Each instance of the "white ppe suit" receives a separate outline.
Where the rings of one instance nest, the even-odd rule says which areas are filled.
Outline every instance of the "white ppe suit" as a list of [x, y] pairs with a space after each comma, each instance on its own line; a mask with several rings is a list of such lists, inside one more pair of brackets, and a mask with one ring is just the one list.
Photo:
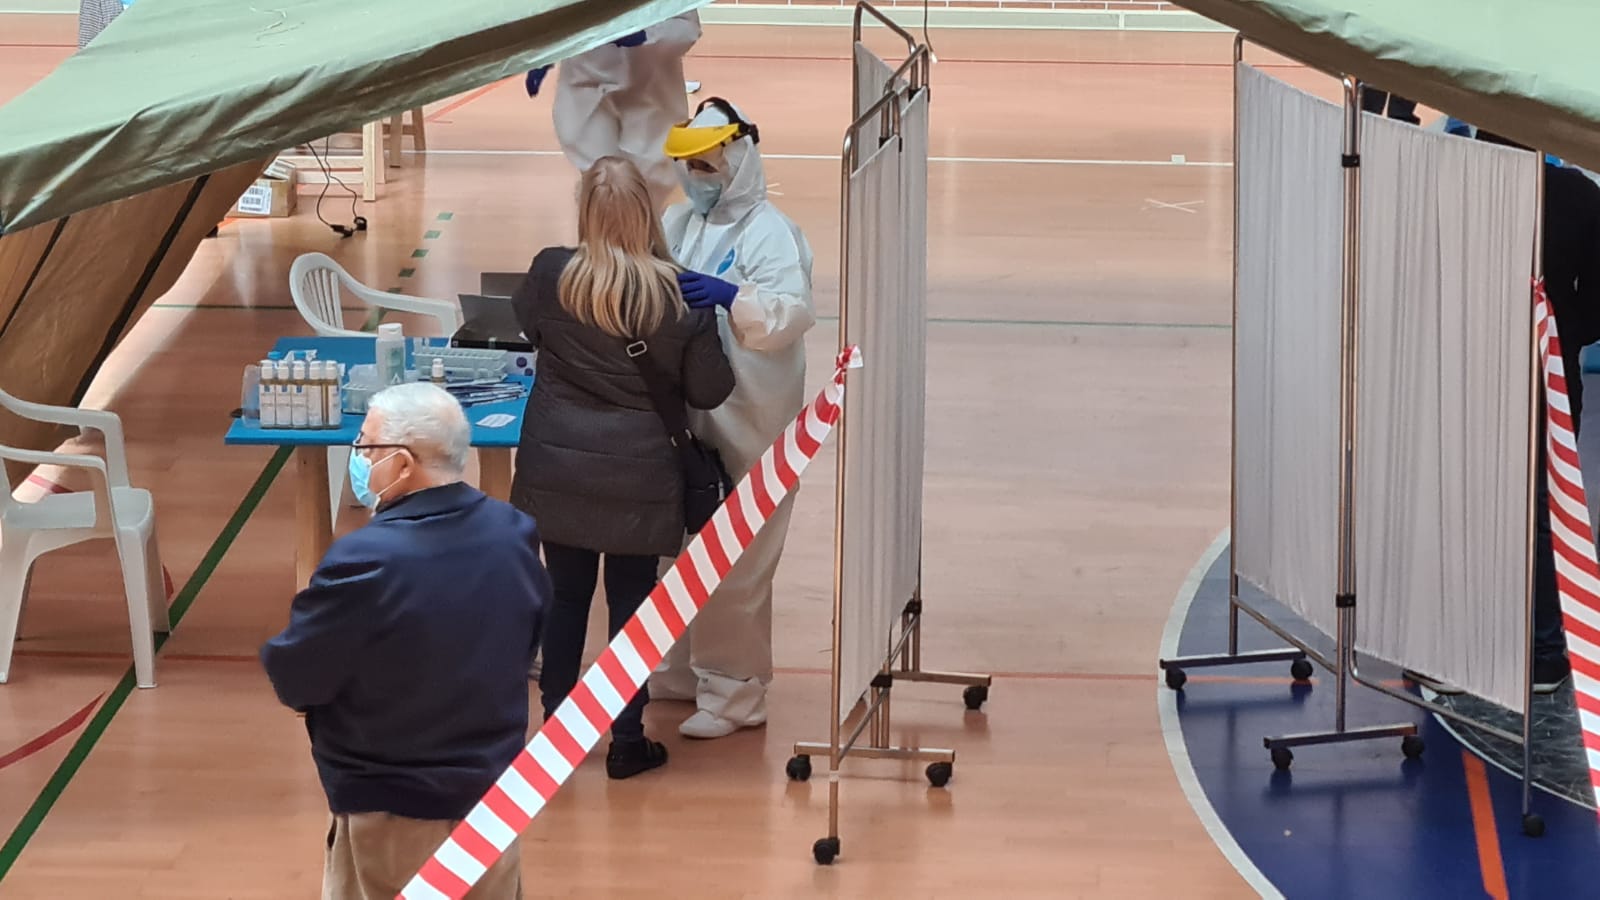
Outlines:
[[[743, 137], [695, 158], [714, 165], [721, 195], [705, 215], [688, 202], [667, 210], [663, 222], [666, 239], [676, 259], [684, 267], [737, 285], [738, 292], [729, 309], [718, 309], [719, 332], [735, 376], [735, 390], [721, 406], [708, 412], [689, 411], [695, 433], [717, 449], [737, 482], [800, 412], [805, 400], [805, 334], [816, 322], [812, 299], [812, 251], [799, 228], [767, 200], [767, 187], [761, 155], [750, 137]], [[690, 737], [716, 737], [765, 722], [765, 691], [772, 678], [772, 585], [785, 540], [794, 498], [792, 493], [779, 507], [657, 670], [651, 684], [652, 696], [696, 700], [699, 710], [680, 730]], [[725, 114], [708, 108], [692, 124], [728, 124]]]
[[645, 43], [627, 48], [606, 43], [560, 62], [557, 68], [557, 92], [551, 109], [555, 134], [566, 157], [583, 173], [599, 158], [618, 154], [634, 163], [647, 180], [657, 211], [664, 207], [679, 184], [673, 164], [662, 151], [668, 131], [688, 118], [683, 59], [702, 34], [698, 12], [690, 11], [644, 29]]

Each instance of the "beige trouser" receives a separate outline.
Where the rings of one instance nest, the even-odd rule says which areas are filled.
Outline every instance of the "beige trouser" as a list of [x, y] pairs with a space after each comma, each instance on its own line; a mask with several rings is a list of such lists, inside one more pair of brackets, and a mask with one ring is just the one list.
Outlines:
[[[329, 830], [322, 900], [393, 900], [450, 834], [457, 822], [441, 820], [417, 820], [384, 813], [365, 813], [334, 816]], [[519, 844], [515, 840], [466, 896], [468, 900], [519, 900], [522, 896], [520, 881]]]
[[664, 698], [695, 697], [699, 709], [741, 723], [763, 707], [766, 690], [773, 677], [772, 618], [773, 582], [783, 551], [795, 497], [792, 492], [780, 505], [690, 625], [687, 633], [669, 650], [653, 674], [650, 686]]

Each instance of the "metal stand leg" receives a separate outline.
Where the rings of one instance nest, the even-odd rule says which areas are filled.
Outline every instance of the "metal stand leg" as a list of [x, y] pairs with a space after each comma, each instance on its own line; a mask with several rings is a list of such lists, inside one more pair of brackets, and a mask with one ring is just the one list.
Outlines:
[[[1230, 589], [1228, 648], [1225, 654], [1196, 655], [1158, 660], [1166, 683], [1173, 690], [1181, 690], [1187, 681], [1186, 669], [1261, 662], [1291, 661], [1291, 676], [1298, 681], [1308, 680], [1313, 671], [1306, 659], [1310, 649], [1239, 600], [1239, 579], [1231, 561], [1234, 555], [1230, 546]], [[1292, 645], [1288, 648], [1240, 653], [1238, 648], [1239, 612], [1243, 610]], [[1236, 251], [1233, 272], [1233, 342], [1230, 368], [1233, 378], [1237, 382], [1238, 288], [1238, 265]], [[1237, 489], [1230, 489], [1230, 542], [1237, 540]], [[1234, 172], [1238, 172], [1239, 118], [1237, 87], [1234, 93]], [[1238, 248], [1239, 195], [1238, 180], [1235, 176], [1233, 189], [1234, 209], [1234, 249]], [[1230, 434], [1237, 435], [1237, 388], [1230, 392]], [[1242, 62], [1244, 37], [1242, 33], [1235, 37], [1233, 52], [1236, 76], [1238, 64]], [[1230, 452], [1230, 472], [1237, 478], [1237, 450]]]
[[1342, 162], [1344, 174], [1344, 222], [1341, 315], [1339, 520], [1338, 531], [1338, 569], [1335, 602], [1337, 611], [1335, 725], [1334, 730], [1264, 738], [1264, 746], [1269, 750], [1276, 769], [1287, 770], [1293, 758], [1292, 747], [1345, 742], [1395, 736], [1405, 737], [1401, 747], [1409, 758], [1421, 754], [1422, 748], [1414, 722], [1349, 729], [1346, 725], [1347, 696], [1354, 658], [1356, 594], [1356, 492], [1355, 488], [1358, 409], [1357, 383], [1359, 340], [1360, 162], [1361, 85], [1353, 77], [1344, 77], [1345, 117]]
[[902, 651], [898, 655], [899, 663], [894, 672], [894, 678], [912, 682], [957, 685], [965, 685], [963, 700], [967, 710], [977, 711], [987, 702], [992, 681], [992, 675], [922, 670], [921, 664], [922, 604], [919, 586], [917, 596], [909, 602], [902, 613], [901, 624], [902, 634], [905, 638]]
[[[1182, 690], [1187, 680], [1187, 669], [1253, 663], [1291, 661], [1290, 676], [1297, 682], [1308, 681], [1313, 672], [1308, 656], [1324, 661], [1320, 655], [1271, 621], [1265, 616], [1239, 600], [1237, 593], [1238, 578], [1235, 573], [1231, 578], [1229, 605], [1229, 643], [1227, 653], [1194, 655], [1159, 659], [1158, 663], [1168, 687], [1174, 690]], [[1238, 633], [1239, 615], [1241, 611], [1247, 613], [1260, 624], [1290, 644], [1286, 648], [1240, 653], [1238, 649]], [[1330, 662], [1323, 662], [1330, 671], [1336, 667]]]
[[[1526, 522], [1528, 539], [1525, 566], [1526, 591], [1525, 626], [1528, 634], [1525, 674], [1523, 729], [1522, 830], [1529, 837], [1542, 837], [1545, 832], [1545, 821], [1532, 811], [1533, 762], [1532, 757], [1532, 729], [1534, 694], [1536, 571], [1536, 533], [1540, 517], [1549, 511], [1535, 508], [1538, 495], [1536, 479], [1549, 476], [1539, 470], [1539, 425], [1544, 415], [1543, 371], [1537, 327], [1530, 318], [1530, 336], [1531, 356], [1529, 398], [1530, 410], [1527, 479], [1528, 507]], [[1537, 285], [1542, 279], [1542, 237], [1544, 206], [1545, 176], [1542, 153], [1535, 151], [1539, 161], [1536, 194], [1538, 204], [1535, 225], [1533, 281]], [[1582, 379], [1581, 370], [1574, 377]]]

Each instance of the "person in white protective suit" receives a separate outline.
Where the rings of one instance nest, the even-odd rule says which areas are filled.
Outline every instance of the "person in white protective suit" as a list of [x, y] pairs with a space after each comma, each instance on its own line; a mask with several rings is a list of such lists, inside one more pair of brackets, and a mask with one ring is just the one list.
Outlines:
[[[663, 144], [669, 130], [682, 122], [688, 112], [683, 59], [702, 34], [698, 13], [692, 10], [615, 41], [591, 49], [560, 62], [552, 111], [554, 130], [563, 152], [582, 174], [599, 158], [612, 155], [627, 158], [645, 175], [657, 210], [664, 209], [678, 183], [673, 164], [663, 155]], [[537, 95], [549, 65], [528, 73], [526, 85], [530, 97]]]
[[[721, 97], [702, 102], [694, 119], [672, 130], [664, 150], [676, 162], [688, 201], [667, 209], [663, 225], [670, 250], [685, 270], [678, 278], [685, 300], [691, 307], [718, 306], [719, 330], [737, 382], [731, 396], [714, 411], [690, 414], [695, 432], [719, 451], [730, 474], [738, 481], [797, 415], [805, 402], [805, 334], [816, 322], [811, 293], [812, 252], [800, 228], [769, 202], [757, 128]], [[792, 493], [778, 508], [650, 680], [653, 697], [696, 701], [698, 710], [679, 727], [683, 736], [715, 739], [766, 722], [766, 691], [772, 677], [772, 586], [788, 529], [794, 497]]]

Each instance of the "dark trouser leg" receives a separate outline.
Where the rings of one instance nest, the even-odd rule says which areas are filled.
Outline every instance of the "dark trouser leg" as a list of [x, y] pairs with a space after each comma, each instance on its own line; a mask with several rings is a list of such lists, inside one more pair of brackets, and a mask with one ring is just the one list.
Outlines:
[[541, 648], [543, 661], [539, 683], [544, 714], [548, 718], [577, 684], [584, 650], [589, 612], [598, 577], [599, 554], [593, 551], [545, 542], [543, 548], [547, 569], [551, 578], [553, 598], [544, 623]]
[[1543, 433], [1544, 420], [1540, 418], [1539, 475], [1536, 479], [1535, 501], [1536, 505], [1534, 610], [1534, 656], [1536, 661], [1558, 660], [1565, 655], [1564, 632], [1555, 571], [1553, 543], [1549, 512], [1549, 496], [1545, 471], [1546, 457]]
[[[1534, 661], [1558, 661], [1565, 658], [1566, 646], [1555, 568], [1554, 551], [1549, 509], [1545, 411], [1541, 407], [1538, 417], [1538, 474], [1535, 493], [1536, 513], [1535, 550], [1534, 641]], [[1583, 397], [1580, 368], [1576, 352], [1564, 353], [1564, 366], [1567, 376], [1569, 401], [1575, 433], [1580, 429]]]
[[[653, 556], [634, 556], [606, 554], [604, 576], [607, 602], [609, 634], [614, 638], [638, 610], [657, 583], [658, 558]], [[643, 710], [649, 699], [647, 683], [616, 719], [611, 729], [613, 740], [620, 743], [634, 742], [644, 739]]]

